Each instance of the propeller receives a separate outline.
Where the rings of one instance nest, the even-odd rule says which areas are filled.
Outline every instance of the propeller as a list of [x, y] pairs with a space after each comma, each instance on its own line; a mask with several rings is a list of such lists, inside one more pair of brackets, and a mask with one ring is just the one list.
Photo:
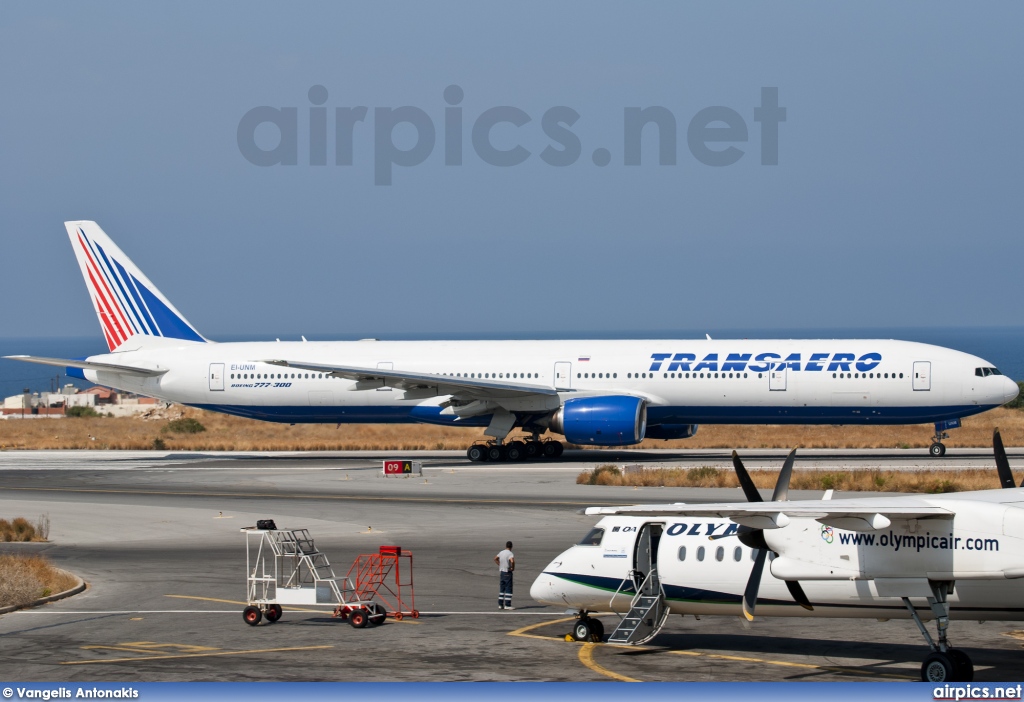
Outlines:
[[[996, 465], [999, 478], [1002, 488], [1016, 488], [1013, 474], [1002, 442], [1000, 433], [998, 428], [995, 428], [993, 434], [993, 447]], [[1024, 487], [1024, 480], [1022, 480], [1021, 487]]]
[[[764, 538], [763, 530], [741, 526], [736, 533], [741, 542], [757, 551], [754, 564], [745, 588], [742, 603], [743, 614], [749, 621], [753, 621], [758, 591], [767, 557], [770, 550]], [[732, 460], [741, 488], [749, 502], [764, 502], [736, 451], [733, 451]], [[788, 493], [796, 452], [794, 448], [787, 457], [781, 470], [772, 495], [772, 501], [784, 501], [788, 499]], [[797, 581], [785, 581], [788, 589], [795, 602], [808, 610], [813, 610], [813, 606]]]

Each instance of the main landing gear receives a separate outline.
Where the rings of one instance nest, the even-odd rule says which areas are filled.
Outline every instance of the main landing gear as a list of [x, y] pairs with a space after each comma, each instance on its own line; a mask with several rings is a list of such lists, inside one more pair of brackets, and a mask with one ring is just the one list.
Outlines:
[[973, 664], [966, 652], [950, 647], [947, 638], [947, 632], [949, 624], [949, 608], [947, 597], [953, 586], [950, 582], [929, 582], [933, 594], [927, 599], [935, 618], [938, 635], [938, 641], [933, 640], [907, 596], [902, 599], [931, 650], [921, 666], [921, 680], [929, 683], [952, 682], [972, 682], [974, 673]]
[[564, 448], [562, 443], [551, 440], [546, 441], [532, 440], [528, 441], [514, 440], [506, 444], [497, 442], [474, 444], [467, 449], [467, 457], [474, 462], [517, 462], [538, 459], [555, 459], [562, 455]]

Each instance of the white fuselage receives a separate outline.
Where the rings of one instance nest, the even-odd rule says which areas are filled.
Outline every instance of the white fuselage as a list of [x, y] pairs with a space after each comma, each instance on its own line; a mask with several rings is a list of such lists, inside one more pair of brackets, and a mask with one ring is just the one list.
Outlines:
[[869, 424], [907, 424], [958, 419], [998, 406], [1017, 395], [1017, 386], [1005, 376], [978, 374], [992, 364], [978, 357], [937, 346], [893, 340], [715, 340], [409, 341], [194, 343], [149, 339], [135, 351], [130, 340], [117, 352], [87, 359], [167, 370], [162, 376], [144, 377], [91, 369], [73, 373], [97, 383], [180, 403], [274, 422], [420, 422], [486, 426], [487, 416], [461, 419], [443, 409], [446, 396], [417, 396], [415, 392], [385, 387], [362, 389], [353, 381], [264, 363], [274, 359], [409, 371], [556, 387], [560, 402], [579, 396], [628, 395], [646, 399], [648, 426], [710, 423]]
[[[814, 519], [793, 517], [788, 526], [764, 531], [765, 540], [774, 553], [762, 576], [756, 612], [760, 616], [792, 616], [910, 618], [909, 612], [894, 591], [914, 581], [951, 581], [956, 584], [949, 598], [952, 618], [984, 620], [1024, 620], [1024, 489], [1016, 488], [936, 496], [864, 498], [883, 512], [886, 505], [932, 505], [950, 510], [951, 517], [895, 520], [887, 528], [872, 532], [854, 532], [824, 526]], [[728, 519], [669, 516], [657, 517], [607, 516], [595, 526], [604, 531], [596, 545], [576, 545], [554, 558], [532, 585], [531, 596], [541, 603], [592, 611], [625, 611], [634, 592], [629, 572], [635, 568], [637, 533], [646, 525], [659, 525], [662, 531], [656, 547], [656, 563], [671, 613], [741, 615], [741, 598], [752, 569], [754, 552], [735, 536], [710, 541], [709, 536], [735, 532], [737, 525]], [[798, 581], [814, 607], [811, 612], [796, 604], [786, 588], [786, 579]], [[914, 597], [914, 605], [926, 607], [923, 597]]]

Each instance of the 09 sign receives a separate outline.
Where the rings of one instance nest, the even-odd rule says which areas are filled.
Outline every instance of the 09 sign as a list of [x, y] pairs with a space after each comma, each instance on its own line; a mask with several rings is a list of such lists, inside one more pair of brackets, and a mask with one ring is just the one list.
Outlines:
[[383, 463], [383, 472], [384, 476], [393, 476], [421, 474], [421, 466], [420, 462], [416, 462], [405, 460], [385, 460]]

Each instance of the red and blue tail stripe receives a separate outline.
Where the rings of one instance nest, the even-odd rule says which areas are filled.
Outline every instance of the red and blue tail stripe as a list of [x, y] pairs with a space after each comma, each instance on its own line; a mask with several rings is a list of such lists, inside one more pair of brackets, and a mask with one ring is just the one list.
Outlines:
[[[112, 352], [135, 335], [157, 336], [195, 341], [206, 341], [152, 286], [141, 273], [133, 276], [134, 265], [127, 258], [123, 264], [116, 256], [121, 252], [108, 240], [113, 251], [108, 253], [101, 244], [90, 237], [82, 226], [77, 226], [73, 236], [82, 255], [79, 259], [109, 348]], [[96, 227], [99, 236], [106, 236]]]

